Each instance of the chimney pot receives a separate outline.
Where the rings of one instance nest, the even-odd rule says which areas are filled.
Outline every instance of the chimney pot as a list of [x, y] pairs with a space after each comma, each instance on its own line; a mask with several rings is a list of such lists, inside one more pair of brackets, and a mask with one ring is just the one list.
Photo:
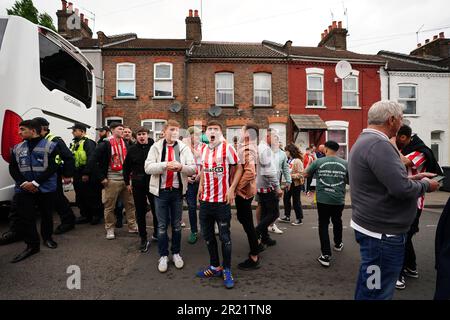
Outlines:
[[338, 22], [334, 21], [332, 23], [332, 28], [335, 29], [337, 28], [337, 23]]
[[325, 33], [322, 33], [321, 35], [321, 39], [324, 39], [325, 35]]
[[338, 24], [338, 28], [341, 29], [342, 29], [342, 21], [339, 21]]
[[428, 39], [427, 39], [425, 40], [425, 44], [427, 44], [431, 41]]
[[328, 34], [328, 29], [325, 29], [324, 32], [325, 36], [329, 35]]
[[68, 13], [72, 13], [73, 11], [73, 4], [74, 3], [70, 2], [69, 1], [67, 11]]
[[84, 13], [80, 13], [80, 19], [83, 23], [84, 21]]
[[77, 7], [75, 10], [75, 13], [78, 17], [79, 15], [79, 10]]
[[62, 5], [62, 9], [64, 12], [67, 8], [67, 1], [65, 0], [63, 0], [61, 1]]
[[433, 40], [437, 40], [438, 39], [438, 35], [434, 35], [433, 38]]
[[195, 10], [194, 13], [194, 17], [198, 17], [199, 15], [198, 14], [198, 10]]
[[86, 25], [89, 25], [89, 20], [87, 17], [84, 21]]
[[193, 11], [191, 8], [189, 11], [189, 17], [193, 17]]
[[332, 30], [332, 25], [328, 26], [328, 31], [331, 32]]
[[417, 46], [417, 48], [420, 48], [421, 47], [421, 43], [418, 43]]
[[440, 32], [439, 34], [439, 38], [445, 38], [444, 33], [445, 32]]

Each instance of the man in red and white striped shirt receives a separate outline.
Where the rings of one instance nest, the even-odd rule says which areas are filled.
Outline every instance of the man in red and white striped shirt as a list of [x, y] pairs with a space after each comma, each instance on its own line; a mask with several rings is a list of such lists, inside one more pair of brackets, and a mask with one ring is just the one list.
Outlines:
[[[412, 136], [412, 130], [408, 125], [403, 125], [398, 132], [396, 139], [396, 144], [402, 155], [402, 160], [406, 167], [407, 168], [408, 176], [413, 176], [427, 171], [427, 159], [424, 153], [419, 150], [412, 151], [407, 154], [403, 154], [402, 150], [403, 150], [410, 144]], [[419, 222], [422, 211], [424, 207], [424, 196], [422, 196], [418, 199], [417, 206], [417, 211], [416, 218], [407, 234], [407, 237], [405, 247], [405, 256], [403, 270], [402, 274], [397, 282], [396, 289], [405, 289], [405, 283], [404, 276], [415, 278], [418, 278], [418, 274], [416, 260], [416, 256], [412, 240], [414, 235], [419, 232]]]
[[[235, 285], [231, 272], [231, 253], [232, 249], [230, 233], [231, 209], [230, 205], [234, 197], [234, 191], [238, 181], [234, 181], [242, 175], [238, 174], [234, 175], [234, 167], [238, 164], [239, 160], [236, 150], [223, 137], [221, 124], [216, 121], [209, 121], [206, 133], [208, 137], [209, 143], [208, 147], [205, 147], [202, 156], [202, 166], [199, 191], [200, 207], [200, 220], [203, 236], [207, 244], [210, 256], [210, 266], [197, 273], [197, 276], [204, 278], [215, 276], [223, 276], [225, 286], [230, 289]], [[222, 243], [223, 262], [221, 266], [218, 251], [218, 247], [214, 229], [215, 222], [219, 227], [219, 237]], [[242, 170], [239, 165], [237, 170]]]

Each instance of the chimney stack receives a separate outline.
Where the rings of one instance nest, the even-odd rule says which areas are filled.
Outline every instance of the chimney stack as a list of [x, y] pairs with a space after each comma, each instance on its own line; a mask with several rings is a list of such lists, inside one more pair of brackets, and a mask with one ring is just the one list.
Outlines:
[[73, 4], [74, 3], [70, 2], [69, 1], [67, 9], [68, 13], [73, 13]]
[[346, 40], [348, 31], [342, 27], [342, 21], [336, 22], [338, 21], [332, 21], [332, 24], [328, 26], [328, 30], [326, 28], [322, 34], [322, 38], [317, 47], [326, 47], [335, 50], [346, 50], [347, 48]]
[[444, 33], [445, 32], [440, 32], [439, 34], [439, 38], [445, 38]]
[[420, 46], [413, 50], [410, 54], [414, 56], [425, 57], [438, 57], [442, 59], [446, 59], [450, 57], [450, 39], [445, 38], [444, 32], [440, 32], [438, 35], [434, 35], [431, 42], [430, 39], [426, 39], [424, 45]]
[[419, 49], [421, 47], [421, 43], [418, 43], [417, 46]]
[[66, 0], [61, 0], [61, 10], [56, 11], [57, 19], [58, 33], [65, 38], [69, 39], [92, 38], [93, 33], [91, 29], [89, 28], [87, 20], [82, 12], [80, 15], [78, 8], [74, 10], [73, 3]]
[[62, 2], [62, 9], [64, 12], [67, 8], [67, 1], [65, 0], [60, 1]]
[[425, 44], [427, 44], [431, 41], [428, 39], [427, 39], [425, 40]]
[[198, 10], [192, 11], [194, 10], [190, 9], [188, 17], [187, 16], [185, 20], [186, 26], [186, 40], [190, 40], [194, 41], [195, 45], [200, 43], [202, 39], [202, 35], [201, 20], [198, 14]]

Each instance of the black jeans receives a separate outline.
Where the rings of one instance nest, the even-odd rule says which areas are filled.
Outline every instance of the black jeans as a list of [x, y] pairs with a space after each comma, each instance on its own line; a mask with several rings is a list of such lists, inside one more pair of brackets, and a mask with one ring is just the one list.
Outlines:
[[333, 225], [334, 242], [336, 246], [342, 243], [342, 232], [343, 228], [342, 223], [342, 212], [344, 208], [344, 205], [331, 205], [317, 202], [319, 221], [319, 236], [320, 238], [322, 255], [331, 256], [331, 251], [329, 235], [328, 231], [328, 227], [330, 222], [330, 218]]
[[36, 206], [41, 214], [41, 236], [44, 241], [51, 239], [53, 231], [53, 212], [56, 194], [54, 193], [38, 193], [34, 194], [25, 192], [23, 193], [16, 193], [16, 208], [19, 219], [17, 227], [19, 231], [23, 236], [26, 244], [31, 247], [40, 247], [40, 240], [36, 225]]
[[303, 213], [301, 201], [301, 185], [295, 187], [293, 183], [292, 182], [290, 189], [286, 191], [285, 191], [283, 200], [285, 209], [285, 217], [286, 217], [290, 218], [291, 212], [291, 199], [292, 197], [293, 205], [294, 209], [297, 221], [298, 220], [303, 220]]
[[66, 225], [73, 225], [75, 224], [75, 220], [76, 218], [70, 206], [70, 203], [64, 194], [62, 182], [62, 178], [60, 174], [58, 174], [57, 181], [57, 186], [55, 204], [55, 209], [58, 214], [59, 215], [61, 220], [61, 224]]
[[144, 182], [133, 180], [132, 185], [133, 197], [136, 210], [136, 217], [140, 238], [147, 241], [146, 218], [148, 203], [150, 204], [152, 214], [153, 218], [153, 225], [154, 229], [153, 236], [157, 239], [158, 221], [156, 216], [155, 207], [155, 203], [154, 196], [150, 193], [148, 189], [148, 185]]
[[254, 225], [253, 218], [251, 203], [252, 203], [253, 197], [249, 199], [245, 199], [237, 195], [235, 199], [238, 220], [242, 225], [247, 236], [250, 248], [250, 255], [254, 256], [258, 256], [258, 239]]
[[404, 263], [403, 268], [408, 268], [414, 270], [416, 270], [417, 266], [416, 261], [416, 256], [413, 244], [412, 239], [415, 234], [419, 232], [419, 222], [422, 211], [423, 210], [419, 209], [418, 208], [416, 217], [406, 236], [405, 253]]
[[268, 228], [279, 216], [279, 199], [275, 191], [268, 193], [258, 193], [259, 201], [261, 208], [261, 215], [260, 222], [256, 228], [257, 235], [263, 242], [269, 239]]
[[215, 235], [214, 226], [217, 221], [219, 228], [219, 237], [222, 243], [223, 267], [226, 268], [231, 268], [231, 262], [232, 246], [230, 230], [231, 216], [231, 206], [225, 203], [215, 203], [200, 201], [200, 211], [199, 215], [202, 234], [206, 242], [210, 257], [210, 263], [212, 267], [220, 267], [220, 259], [219, 257], [217, 240]]
[[197, 182], [193, 182], [195, 183], [189, 183], [187, 189], [186, 197], [186, 201], [188, 205], [188, 212], [191, 230], [192, 233], [198, 233], [197, 218], [197, 198], [199, 187], [199, 183]]
[[80, 210], [80, 215], [90, 220], [94, 217], [98, 217], [100, 218], [104, 216], [104, 212], [102, 200], [102, 185], [95, 181], [90, 180], [87, 182], [83, 182], [81, 174], [75, 174], [74, 176], [73, 183], [76, 196], [76, 203]]

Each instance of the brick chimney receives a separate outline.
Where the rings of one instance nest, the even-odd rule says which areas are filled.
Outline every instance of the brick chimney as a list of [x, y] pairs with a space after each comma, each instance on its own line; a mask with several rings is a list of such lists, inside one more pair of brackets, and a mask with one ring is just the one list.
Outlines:
[[195, 45], [200, 43], [202, 39], [202, 35], [201, 20], [198, 14], [198, 10], [193, 11], [193, 9], [189, 10], [189, 14], [186, 18], [185, 20], [186, 26], [186, 40], [190, 40], [194, 41]]
[[67, 39], [71, 39], [92, 38], [93, 33], [88, 24], [88, 19], [85, 18], [83, 13], [79, 13], [78, 9], [74, 10], [72, 2], [68, 2], [65, 0], [61, 0], [61, 9], [57, 11], [56, 15], [58, 20], [58, 33]]
[[414, 50], [410, 54], [414, 56], [418, 56], [422, 57], [429, 56], [439, 57], [445, 59], [450, 57], [450, 39], [445, 37], [444, 32], [440, 32], [439, 35], [435, 35], [432, 40], [426, 39], [425, 44], [419, 47], [419, 46]]
[[348, 30], [342, 27], [342, 22], [333, 21], [331, 25], [322, 33], [322, 37], [320, 43], [319, 41], [318, 47], [325, 47], [336, 50], [347, 50], [346, 41]]

